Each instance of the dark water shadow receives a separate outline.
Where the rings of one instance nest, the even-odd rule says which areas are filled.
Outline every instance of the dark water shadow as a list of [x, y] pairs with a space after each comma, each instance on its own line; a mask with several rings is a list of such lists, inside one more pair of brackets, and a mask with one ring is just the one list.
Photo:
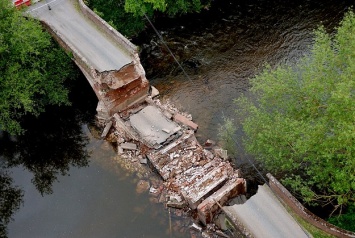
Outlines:
[[12, 168], [21, 166], [23, 168], [33, 174], [32, 182], [35, 186], [42, 196], [52, 193], [52, 185], [60, 175], [70, 175], [68, 172], [71, 167], [81, 167], [88, 166], [89, 162], [89, 152], [86, 148], [88, 141], [87, 136], [83, 134], [82, 127], [83, 124], [93, 123], [95, 110], [97, 102], [96, 97], [85, 77], [78, 71], [75, 79], [67, 86], [72, 90], [69, 96], [72, 103], [72, 106], [50, 106], [46, 107], [46, 111], [38, 117], [28, 116], [23, 119], [22, 126], [26, 131], [24, 135], [16, 136], [11, 136], [4, 132], [0, 132], [0, 183], [1, 187], [0, 200], [1, 219], [0, 226], [0, 237], [6, 237], [6, 226], [11, 221], [11, 217], [16, 210], [18, 210], [23, 202], [23, 191], [18, 187], [13, 184], [13, 180], [9, 171]]

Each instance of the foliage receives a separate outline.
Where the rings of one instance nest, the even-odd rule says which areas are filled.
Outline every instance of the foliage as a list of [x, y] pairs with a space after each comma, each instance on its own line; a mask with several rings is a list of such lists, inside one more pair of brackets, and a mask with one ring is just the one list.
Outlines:
[[351, 205], [347, 210], [347, 212], [341, 215], [332, 217], [328, 219], [328, 223], [329, 222], [333, 224], [346, 230], [352, 231], [355, 232], [355, 205]]
[[0, 169], [0, 195], [1, 193], [0, 200], [0, 237], [6, 237], [7, 233], [6, 229], [7, 225], [11, 220], [12, 215], [14, 214], [16, 210], [18, 210], [20, 206], [23, 202], [23, 194], [22, 190], [12, 184], [13, 182], [12, 178], [1, 168]]
[[124, 5], [125, 4], [124, 0], [88, 0], [87, 2], [88, 6], [92, 9], [101, 17], [107, 21], [110, 25], [116, 29], [122, 34], [130, 37], [137, 34], [145, 28], [145, 24], [141, 16], [135, 16], [131, 13], [125, 12]]
[[351, 10], [345, 16], [333, 38], [321, 27], [315, 32], [315, 41], [309, 56], [305, 56], [298, 64], [293, 67], [282, 65], [273, 69], [268, 65], [260, 75], [251, 80], [252, 87], [251, 92], [255, 95], [248, 98], [244, 97], [237, 100], [243, 122], [243, 128], [247, 136], [245, 140], [246, 149], [264, 163], [267, 169], [283, 178], [282, 182], [290, 188], [307, 203], [320, 205], [331, 204], [334, 209], [355, 203], [355, 78], [355, 16]]
[[224, 124], [219, 127], [218, 136], [218, 137], [223, 149], [227, 150], [230, 157], [235, 157], [237, 152], [235, 142], [235, 138], [236, 128], [232, 119], [228, 118], [224, 118]]
[[141, 32], [145, 27], [145, 22], [142, 16], [145, 14], [151, 18], [156, 10], [167, 14], [170, 16], [174, 16], [180, 13], [198, 12], [205, 6], [209, 5], [210, 0], [200, 1], [202, 0], [181, 0], [177, 1], [167, 0], [86, 0], [87, 5], [112, 26], [124, 35], [131, 37]]
[[173, 16], [179, 13], [199, 12], [204, 6], [208, 5], [210, 1], [192, 0], [134, 0], [125, 0], [125, 11], [132, 13], [137, 16], [142, 16], [147, 13], [151, 13], [154, 11], [158, 11], [166, 13], [169, 15]]
[[13, 134], [20, 134], [24, 132], [20, 125], [20, 121], [23, 116], [27, 114], [37, 115], [44, 111], [44, 106], [51, 104], [69, 104], [68, 97], [68, 90], [64, 88], [63, 83], [72, 72], [71, 63], [69, 58], [51, 39], [50, 35], [44, 31], [38, 21], [24, 18], [19, 11], [16, 10], [8, 0], [0, 0], [0, 103], [0, 124], [1, 130], [7, 131]]

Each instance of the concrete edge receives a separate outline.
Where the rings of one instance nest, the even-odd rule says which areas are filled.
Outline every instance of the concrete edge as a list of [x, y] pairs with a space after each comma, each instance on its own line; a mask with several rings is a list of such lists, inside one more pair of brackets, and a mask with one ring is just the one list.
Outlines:
[[326, 233], [333, 235], [337, 237], [348, 238], [348, 237], [355, 238], [355, 232], [348, 231], [329, 223], [312, 213], [299, 202], [280, 182], [268, 172], [267, 176], [269, 180], [269, 185], [271, 189], [277, 196], [280, 201], [290, 207], [292, 211], [299, 215], [300, 217]]
[[136, 55], [138, 51], [138, 47], [131, 43], [131, 42], [115, 29], [111, 26], [93, 11], [82, 1], [84, 0], [76, 0], [78, 1], [81, 12], [93, 22], [97, 25], [103, 30], [111, 37], [113, 38], [113, 40], [118, 42], [134, 56]]

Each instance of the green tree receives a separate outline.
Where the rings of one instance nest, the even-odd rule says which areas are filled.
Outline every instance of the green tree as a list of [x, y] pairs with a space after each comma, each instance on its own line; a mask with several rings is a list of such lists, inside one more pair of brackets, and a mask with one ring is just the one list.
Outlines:
[[124, 0], [87, 0], [86, 2], [90, 8], [94, 10], [98, 15], [107, 21], [107, 22], [121, 33], [129, 37], [137, 34], [144, 29], [145, 23], [141, 16], [136, 16], [131, 13], [127, 13], [124, 8], [125, 2]]
[[142, 16], [147, 13], [151, 13], [154, 11], [158, 11], [166, 13], [173, 16], [179, 13], [199, 12], [204, 6], [209, 5], [210, 1], [208, 0], [205, 1], [197, 0], [143, 0], [125, 0], [125, 10], [138, 16]]
[[49, 34], [43, 30], [39, 22], [33, 19], [27, 19], [21, 15], [23, 14], [14, 8], [10, 1], [6, 0], [0, 0], [0, 107], [0, 130], [8, 131], [12, 134], [19, 134], [23, 133], [20, 123], [21, 118], [28, 113], [36, 116], [43, 111], [45, 106], [51, 104], [69, 104], [68, 97], [68, 91], [63, 85], [64, 82], [72, 72], [72, 65], [69, 58], [52, 40]]
[[237, 128], [236, 127], [233, 120], [229, 118], [223, 118], [224, 121], [222, 125], [220, 125], [218, 132], [218, 138], [221, 144], [222, 148], [228, 151], [229, 158], [230, 157], [236, 158], [237, 152], [235, 141], [235, 137]]
[[355, 203], [355, 17], [351, 10], [345, 16], [333, 38], [321, 26], [315, 33], [315, 40], [310, 55], [306, 56], [295, 66], [282, 65], [275, 68], [267, 66], [262, 73], [251, 80], [251, 91], [254, 96], [237, 99], [238, 110], [246, 136], [245, 143], [246, 149], [264, 164], [266, 168], [276, 175], [299, 197], [309, 204], [316, 204], [320, 205], [331, 204], [335, 210], [345, 208]]

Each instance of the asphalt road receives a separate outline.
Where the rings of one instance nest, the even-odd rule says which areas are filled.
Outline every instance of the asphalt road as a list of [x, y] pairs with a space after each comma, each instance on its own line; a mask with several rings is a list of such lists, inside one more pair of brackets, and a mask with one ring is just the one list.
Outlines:
[[32, 6], [29, 10], [31, 15], [44, 21], [50, 24], [65, 37], [67, 41], [77, 49], [88, 61], [96, 69], [101, 72], [111, 70], [116, 70], [131, 62], [132, 60], [128, 52], [110, 39], [104, 34], [88, 19], [78, 10], [79, 7], [74, 5], [73, 0], [57, 0], [49, 4], [52, 10], [49, 10], [47, 6], [43, 6], [47, 1], [42, 1]]
[[267, 185], [265, 183], [263, 186], [259, 186], [257, 193], [249, 199], [246, 203], [225, 207], [227, 211], [237, 218], [244, 224], [245, 228], [252, 233], [254, 237], [259, 238], [305, 238], [309, 237], [308, 235], [295, 220], [286, 210], [278, 200]]

